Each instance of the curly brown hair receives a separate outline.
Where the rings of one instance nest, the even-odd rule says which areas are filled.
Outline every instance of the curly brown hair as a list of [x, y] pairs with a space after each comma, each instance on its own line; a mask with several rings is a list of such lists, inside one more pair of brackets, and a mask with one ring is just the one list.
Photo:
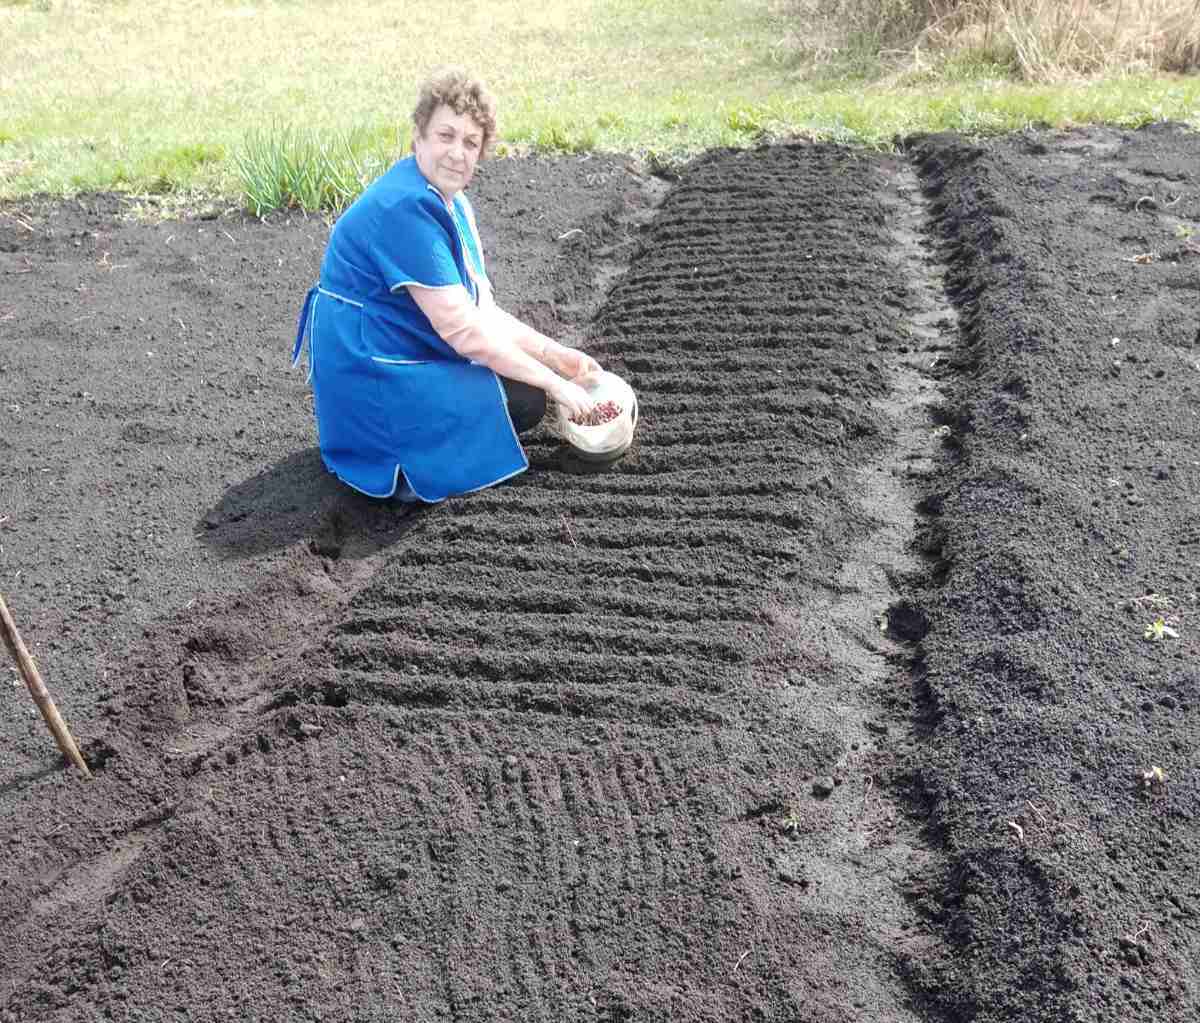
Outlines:
[[412, 116], [414, 129], [423, 138], [434, 113], [443, 103], [450, 106], [457, 115], [467, 114], [477, 123], [483, 133], [482, 154], [486, 154], [495, 136], [497, 127], [497, 101], [483, 81], [470, 75], [462, 68], [450, 66], [435, 70], [421, 86]]

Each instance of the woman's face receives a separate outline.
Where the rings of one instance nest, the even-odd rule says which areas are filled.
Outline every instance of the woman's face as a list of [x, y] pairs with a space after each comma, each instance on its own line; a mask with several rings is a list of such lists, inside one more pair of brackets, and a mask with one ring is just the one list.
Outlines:
[[472, 177], [483, 146], [484, 132], [468, 114], [458, 114], [446, 104], [442, 104], [432, 113], [423, 135], [416, 132], [413, 142], [414, 155], [421, 173], [448, 200], [466, 187]]

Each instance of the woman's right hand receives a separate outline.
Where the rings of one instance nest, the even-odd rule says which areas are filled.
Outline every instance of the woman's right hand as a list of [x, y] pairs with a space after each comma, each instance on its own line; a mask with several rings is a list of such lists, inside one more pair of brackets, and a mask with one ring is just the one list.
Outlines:
[[583, 418], [593, 410], [595, 403], [593, 399], [584, 388], [575, 383], [556, 376], [554, 382], [549, 389], [550, 394], [566, 413], [568, 418], [573, 420]]
[[558, 372], [565, 377], [579, 383], [602, 372], [602, 368], [596, 360], [579, 350], [558, 344], [556, 354]]

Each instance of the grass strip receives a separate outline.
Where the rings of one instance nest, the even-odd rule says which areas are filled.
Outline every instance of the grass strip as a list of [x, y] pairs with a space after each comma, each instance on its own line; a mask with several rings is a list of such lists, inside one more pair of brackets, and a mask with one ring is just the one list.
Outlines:
[[826, 7], [895, 5], [891, 0], [549, 0], [533, 9], [517, 0], [462, 0], [449, 23], [443, 11], [423, 5], [382, 6], [362, 0], [333, 5], [317, 0], [153, 0], [133, 6], [86, 0], [0, 0], [0, 198], [106, 190], [158, 196], [217, 195], [262, 211], [278, 204], [338, 210], [376, 173], [407, 148], [409, 112], [419, 78], [440, 61], [455, 60], [485, 76], [501, 99], [500, 153], [620, 151], [662, 166], [704, 149], [798, 136], [888, 147], [895, 136], [919, 131], [1002, 132], [1040, 124], [1055, 126], [1101, 122], [1129, 126], [1170, 119], [1200, 126], [1200, 79], [1164, 74], [1112, 74], [1096, 80], [1030, 85], [1011, 80], [1020, 70], [979, 49], [966, 26], [955, 29], [960, 48], [933, 61], [907, 60], [901, 74], [879, 62], [887, 39], [872, 39], [867, 51], [821, 36], [829, 61], [816, 52], [814, 20]]

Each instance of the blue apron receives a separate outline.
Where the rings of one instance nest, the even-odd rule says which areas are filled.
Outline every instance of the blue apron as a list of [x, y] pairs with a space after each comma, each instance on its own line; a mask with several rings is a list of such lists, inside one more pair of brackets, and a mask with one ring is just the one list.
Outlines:
[[491, 486], [524, 471], [529, 466], [511, 421], [501, 382], [491, 370], [461, 357], [439, 337], [407, 291], [408, 283], [437, 288], [463, 285], [478, 303], [477, 277], [485, 277], [482, 251], [469, 201], [460, 192], [450, 210], [409, 156], [373, 183], [334, 225], [321, 267], [320, 283], [309, 290], [301, 310], [292, 363], [297, 363], [307, 340], [320, 451], [327, 468], [350, 486], [373, 497], [410, 496], [431, 502]]

